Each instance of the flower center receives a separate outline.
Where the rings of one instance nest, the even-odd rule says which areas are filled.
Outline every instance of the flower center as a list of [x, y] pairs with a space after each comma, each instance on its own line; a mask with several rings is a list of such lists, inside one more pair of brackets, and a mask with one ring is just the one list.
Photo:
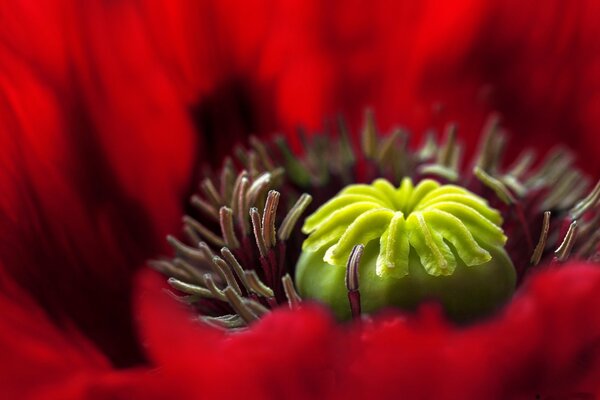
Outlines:
[[[497, 115], [492, 115], [483, 130], [479, 150], [470, 162], [461, 159], [462, 151], [455, 124], [449, 124], [441, 141], [432, 132], [418, 148], [409, 148], [407, 131], [395, 130], [388, 135], [379, 135], [372, 112], [367, 113], [360, 146], [353, 146], [344, 120], [329, 134], [306, 137], [301, 133], [304, 155], [297, 158], [282, 137], [272, 143], [250, 138], [250, 148], [236, 148], [235, 159], [226, 158], [219, 173], [208, 172], [190, 203], [194, 206], [183, 220], [182, 238], [168, 237], [174, 256], [151, 262], [151, 266], [167, 276], [177, 299], [193, 306], [203, 321], [223, 328], [242, 329], [277, 307], [298, 307], [305, 298], [327, 303], [340, 319], [371, 313], [388, 306], [412, 309], [424, 301], [437, 300], [456, 321], [487, 314], [509, 299], [515, 288], [515, 270], [519, 283], [543, 264], [559, 264], [571, 258], [599, 260], [600, 183], [588, 192], [589, 180], [572, 165], [573, 157], [563, 148], [549, 154], [540, 166], [532, 169], [533, 153], [527, 149], [509, 167], [502, 161], [505, 142]], [[310, 211], [323, 206], [305, 221], [304, 232], [310, 234], [301, 252], [304, 236], [295, 226], [305, 211]], [[427, 178], [457, 185], [443, 185]], [[388, 182], [400, 182], [398, 189]], [[372, 185], [354, 184], [373, 181]]]
[[[354, 291], [360, 289], [361, 301], [355, 305], [370, 313], [389, 306], [411, 309], [425, 299], [440, 301], [450, 316], [458, 320], [471, 319], [494, 309], [508, 298], [514, 289], [515, 279], [514, 267], [503, 249], [507, 239], [501, 228], [502, 218], [498, 211], [490, 207], [486, 200], [461, 187], [453, 185], [441, 185], [432, 179], [424, 179], [416, 187], [410, 178], [404, 178], [398, 189], [385, 179], [377, 179], [370, 185], [349, 185], [307, 218], [302, 229], [309, 236], [302, 245], [303, 253], [297, 266], [296, 278], [301, 295], [328, 303], [340, 319], [356, 313], [351, 298], [349, 303], [337, 301], [345, 289], [342, 280], [342, 270], [347, 266], [356, 270], [345, 276], [346, 284], [350, 275], [356, 283]], [[368, 254], [362, 261], [350, 262], [358, 246]]]

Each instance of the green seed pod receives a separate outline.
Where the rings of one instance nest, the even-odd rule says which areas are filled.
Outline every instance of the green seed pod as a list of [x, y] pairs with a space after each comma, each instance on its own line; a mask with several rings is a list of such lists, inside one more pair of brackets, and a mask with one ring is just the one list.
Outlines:
[[463, 188], [452, 185], [442, 185], [432, 180], [423, 180], [415, 188], [410, 178], [405, 178], [398, 189], [385, 180], [380, 178], [370, 185], [350, 185], [307, 218], [302, 229], [309, 236], [304, 242], [296, 270], [296, 283], [302, 297], [318, 300], [330, 306], [339, 319], [348, 319], [351, 315], [345, 283], [346, 265], [353, 247], [361, 243], [365, 247], [359, 268], [359, 286], [362, 311], [368, 314], [389, 306], [412, 310], [423, 301], [432, 300], [439, 301], [449, 317], [457, 321], [467, 321], [490, 313], [503, 304], [514, 292], [516, 277], [515, 269], [504, 248], [507, 239], [501, 228], [502, 218], [498, 211], [490, 207], [485, 200]]

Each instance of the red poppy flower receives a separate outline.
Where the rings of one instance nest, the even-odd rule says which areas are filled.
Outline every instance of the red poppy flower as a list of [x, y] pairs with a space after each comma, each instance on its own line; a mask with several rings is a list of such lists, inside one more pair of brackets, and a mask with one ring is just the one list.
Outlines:
[[229, 335], [190, 321], [190, 312], [161, 294], [161, 282], [150, 272], [141, 272], [135, 312], [130, 311], [133, 273], [149, 258], [166, 251], [161, 237], [176, 230], [186, 195], [195, 179], [195, 161], [218, 163], [236, 139], [250, 133], [266, 134], [280, 128], [289, 133], [300, 123], [312, 130], [321, 126], [323, 118], [343, 112], [355, 131], [366, 105], [375, 108], [383, 131], [398, 121], [417, 131], [457, 119], [470, 153], [481, 125], [490, 110], [498, 110], [515, 136], [515, 148], [530, 144], [544, 151], [561, 140], [577, 151], [581, 165], [592, 175], [600, 172], [595, 135], [597, 125], [598, 45], [595, 19], [600, 11], [594, 2], [548, 3], [544, 9], [501, 2], [463, 1], [449, 5], [433, 2], [387, 4], [357, 1], [345, 4], [245, 2], [81, 3], [63, 0], [60, 4], [7, 3], [0, 6], [0, 122], [2, 161], [0, 308], [6, 320], [0, 326], [2, 389], [14, 396], [35, 398], [209, 396], [316, 397], [416, 396], [501, 398], [534, 395], [583, 396], [597, 392], [600, 327], [595, 316], [600, 278], [593, 265], [571, 265], [530, 276], [513, 301], [496, 318], [461, 330], [450, 325], [438, 311], [426, 307], [414, 317], [389, 316], [370, 324], [339, 325], [319, 306], [292, 311], [278, 310], [239, 335]]

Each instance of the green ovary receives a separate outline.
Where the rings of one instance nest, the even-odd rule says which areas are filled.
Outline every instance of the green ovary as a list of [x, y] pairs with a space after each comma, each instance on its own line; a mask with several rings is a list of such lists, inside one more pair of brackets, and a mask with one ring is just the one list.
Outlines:
[[366, 247], [359, 266], [359, 284], [362, 311], [368, 314], [389, 306], [410, 310], [424, 301], [431, 300], [440, 302], [448, 315], [456, 321], [466, 321], [492, 312], [509, 299], [515, 288], [516, 274], [511, 261], [504, 249], [506, 238], [501, 228], [502, 218], [485, 200], [458, 186], [440, 184], [431, 180], [423, 180], [415, 187], [407, 177], [397, 189], [381, 178], [370, 185], [350, 185], [306, 219], [302, 232], [310, 234], [303, 244], [303, 252], [297, 264], [296, 283], [302, 297], [318, 300], [330, 306], [339, 319], [350, 318], [350, 311], [344, 279], [347, 260], [354, 245], [362, 244]]

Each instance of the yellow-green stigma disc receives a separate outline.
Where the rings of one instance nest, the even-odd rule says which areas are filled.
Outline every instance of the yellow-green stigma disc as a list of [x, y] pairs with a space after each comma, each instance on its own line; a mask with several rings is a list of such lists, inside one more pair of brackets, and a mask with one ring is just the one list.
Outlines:
[[371, 185], [359, 184], [348, 186], [307, 218], [302, 229], [309, 236], [304, 242], [296, 270], [296, 283], [301, 296], [328, 304], [339, 319], [348, 319], [351, 315], [345, 282], [346, 263], [354, 246], [361, 244], [365, 247], [358, 271], [361, 308], [364, 313], [370, 314], [387, 307], [397, 307], [409, 311], [425, 301], [437, 301], [442, 305], [447, 315], [457, 321], [468, 321], [492, 312], [502, 305], [514, 292], [516, 277], [515, 269], [504, 248], [507, 239], [501, 227], [502, 217], [498, 211], [490, 207], [484, 199], [459, 186], [443, 185], [427, 179], [414, 186], [410, 178], [405, 178], [398, 189], [384, 179], [375, 180]]

